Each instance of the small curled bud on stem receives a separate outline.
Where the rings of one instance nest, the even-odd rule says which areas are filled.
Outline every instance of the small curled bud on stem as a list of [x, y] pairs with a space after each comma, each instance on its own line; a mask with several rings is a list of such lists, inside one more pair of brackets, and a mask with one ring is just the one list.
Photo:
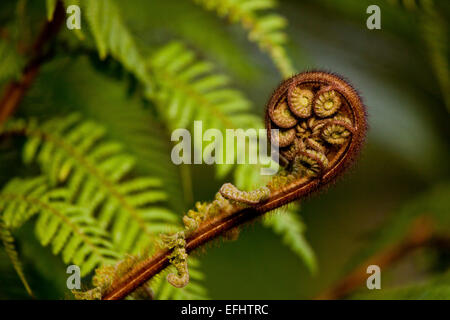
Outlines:
[[[367, 127], [365, 108], [357, 92], [348, 82], [333, 74], [319, 71], [311, 71], [298, 74], [280, 84], [269, 100], [266, 111], [265, 121], [269, 142], [279, 145], [280, 164], [284, 167], [267, 185], [255, 191], [245, 192], [228, 183], [223, 185], [213, 202], [207, 204], [197, 203], [196, 210], [190, 210], [184, 219], [186, 229], [175, 236], [168, 236], [178, 241], [176, 245], [168, 241], [166, 247], [134, 268], [124, 277], [113, 283], [102, 299], [122, 299], [167, 267], [172, 263], [176, 267], [178, 274], [171, 275], [169, 281], [175, 286], [185, 286], [189, 277], [187, 269], [187, 254], [209, 241], [227, 233], [267, 212], [309, 195], [332, 182], [354, 162], [364, 142]], [[278, 129], [281, 134], [272, 137], [272, 129]]]

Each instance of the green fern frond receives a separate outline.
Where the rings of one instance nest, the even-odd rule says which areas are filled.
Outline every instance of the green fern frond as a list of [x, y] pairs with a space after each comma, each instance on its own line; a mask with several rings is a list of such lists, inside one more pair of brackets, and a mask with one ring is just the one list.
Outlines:
[[[14, 239], [10, 231], [6, 226], [3, 220], [2, 216], [0, 216], [0, 237], [4, 246], [4, 248], [10, 260], [20, 279], [29, 295], [33, 296], [32, 291], [26, 279], [25, 274], [23, 270], [22, 264], [19, 258], [19, 255], [15, 248]], [[1, 203], [0, 205], [0, 211], [1, 209]]]
[[111, 231], [114, 244], [122, 252], [138, 252], [150, 245], [158, 233], [172, 231], [178, 218], [162, 205], [168, 196], [160, 189], [161, 184], [160, 180], [150, 177], [130, 178], [134, 164], [134, 158], [124, 153], [120, 144], [104, 140], [105, 131], [102, 127], [90, 121], [82, 121], [78, 115], [71, 115], [67, 117], [52, 119], [40, 125], [33, 121], [26, 122], [19, 120], [12, 121], [6, 124], [3, 133], [21, 133], [29, 137], [24, 147], [23, 157], [26, 163], [36, 160], [39, 164], [52, 185], [65, 184], [69, 192], [70, 201], [77, 205], [85, 207], [93, 218], [97, 219], [101, 228]]
[[195, 3], [202, 5], [208, 10], [215, 10], [220, 17], [227, 17], [231, 23], [240, 23], [249, 33], [249, 40], [258, 44], [262, 50], [268, 53], [276, 66], [284, 78], [292, 76], [295, 72], [284, 46], [287, 40], [287, 36], [283, 30], [287, 23], [283, 17], [277, 14], [262, 12], [263, 10], [272, 9], [276, 6], [276, 1], [272, 0], [194, 0]]
[[27, 180], [15, 179], [6, 185], [0, 195], [0, 205], [2, 209], [4, 225], [7, 228], [17, 228], [33, 216], [38, 215], [35, 227], [37, 237], [43, 246], [52, 245], [52, 250], [55, 255], [62, 253], [63, 261], [67, 264], [71, 262], [80, 266], [82, 275], [86, 275], [97, 266], [111, 263], [121, 256], [115, 251], [106, 231], [98, 227], [94, 218], [90, 216], [88, 211], [83, 208], [71, 205], [68, 200], [69, 192], [65, 189], [52, 189], [48, 186], [45, 176]]
[[[149, 59], [149, 66], [155, 76], [158, 88], [149, 98], [157, 102], [159, 106], [159, 111], [163, 114], [170, 129], [192, 127], [193, 120], [201, 120], [204, 131], [210, 128], [218, 129], [224, 134], [226, 129], [247, 128], [258, 128], [262, 127], [260, 119], [251, 113], [251, 103], [238, 91], [227, 87], [229, 80], [227, 76], [213, 73], [213, 67], [209, 62], [195, 60], [195, 54], [179, 42], [174, 42], [163, 47]], [[225, 176], [233, 166], [221, 165], [216, 167], [220, 176]]]
[[145, 61], [140, 52], [130, 32], [122, 20], [119, 9], [114, 0], [80, 0], [83, 12], [86, 12], [87, 20], [96, 43], [100, 58], [103, 59], [109, 54], [122, 63], [126, 69], [134, 74], [145, 85], [148, 90], [151, 88], [151, 82], [146, 70]]

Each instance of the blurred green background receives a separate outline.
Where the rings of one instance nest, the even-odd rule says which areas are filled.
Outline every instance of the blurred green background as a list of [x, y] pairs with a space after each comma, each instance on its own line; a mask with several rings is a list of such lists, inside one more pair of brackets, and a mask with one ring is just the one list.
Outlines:
[[[317, 69], [335, 72], [344, 76], [356, 87], [367, 106], [370, 127], [366, 145], [356, 166], [337, 183], [324, 192], [302, 202], [300, 214], [306, 227], [305, 236], [317, 256], [318, 272], [312, 276], [302, 260], [283, 244], [281, 238], [257, 222], [243, 229], [237, 241], [215, 243], [198, 253], [205, 276], [204, 285], [213, 299], [309, 299], [322, 292], [351, 270], [358, 254], [370, 246], [377, 231], [382, 230], [401, 212], [403, 207], [439, 185], [448, 183], [450, 176], [449, 115], [445, 100], [449, 93], [448, 82], [441, 81], [436, 71], [444, 66], [448, 77], [448, 20], [450, 9], [450, 1], [434, 1], [434, 9], [442, 20], [444, 43], [438, 39], [446, 65], [436, 65], [433, 39], [424, 35], [429, 17], [421, 1], [339, 0], [283, 0], [275, 10], [287, 19], [287, 50], [297, 71]], [[243, 91], [253, 104], [254, 113], [262, 117], [267, 99], [282, 79], [267, 55], [247, 39], [247, 35], [238, 24], [232, 24], [188, 0], [133, 0], [120, 2], [121, 16], [138, 43], [149, 52], [171, 40], [181, 40], [201, 57], [215, 64], [218, 70], [231, 78], [233, 87]], [[127, 91], [128, 82], [98, 72], [85, 54], [75, 56], [58, 52], [53, 60], [45, 64], [17, 110], [16, 115], [43, 119], [77, 110], [107, 126], [110, 137], [124, 141], [131, 152], [137, 153], [118, 119], [121, 113], [147, 110], [140, 98]], [[64, 298], [69, 294], [65, 287], [65, 265], [33, 237], [33, 226], [27, 225], [16, 234], [19, 251], [31, 286], [39, 298]], [[399, 286], [423, 283], [448, 269], [450, 261], [448, 255], [430, 250], [421, 250], [382, 271], [382, 290]], [[191, 172], [193, 184], [193, 200], [211, 200], [225, 179], [215, 178], [214, 169], [205, 165], [193, 165]], [[4, 184], [12, 175], [25, 175], [38, 169], [17, 164], [21, 149], [4, 142], [1, 146], [0, 183]], [[0, 255], [0, 299], [28, 297], [3, 251]], [[44, 1], [18, 1], [26, 4], [24, 23], [34, 26], [46, 16]], [[381, 30], [368, 30], [366, 26], [366, 7], [376, 3], [381, 9]], [[17, 1], [1, 1], [0, 23], [6, 25], [17, 13]], [[449, 194], [444, 191], [442, 200], [444, 216], [450, 215]], [[65, 29], [59, 37], [71, 43], [78, 41]], [[148, 163], [137, 163], [141, 172], [148, 170]], [[185, 209], [191, 208], [194, 202], [187, 202]]]

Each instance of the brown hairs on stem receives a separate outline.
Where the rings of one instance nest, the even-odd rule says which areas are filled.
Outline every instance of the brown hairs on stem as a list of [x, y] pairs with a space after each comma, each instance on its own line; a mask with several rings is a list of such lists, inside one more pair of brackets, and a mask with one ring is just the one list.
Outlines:
[[[357, 92], [348, 82], [333, 74], [319, 71], [312, 71], [298, 74], [280, 84], [269, 100], [266, 111], [266, 125], [269, 141], [280, 144], [280, 162], [286, 169], [272, 179], [266, 187], [253, 194], [240, 191], [227, 184], [222, 187], [217, 199], [212, 202], [205, 219], [199, 220], [198, 226], [193, 216], [188, 218], [195, 227], [187, 230], [185, 238], [185, 252], [188, 254], [209, 241], [225, 234], [230, 230], [254, 219], [267, 212], [309, 195], [332, 182], [354, 162], [364, 142], [367, 126], [365, 108]], [[164, 269], [169, 266], [173, 249], [165, 248], [135, 266], [132, 270], [112, 284], [103, 295], [102, 299], [111, 300], [124, 298]], [[272, 129], [279, 129], [278, 141], [272, 134]], [[252, 201], [238, 201], [250, 195]]]

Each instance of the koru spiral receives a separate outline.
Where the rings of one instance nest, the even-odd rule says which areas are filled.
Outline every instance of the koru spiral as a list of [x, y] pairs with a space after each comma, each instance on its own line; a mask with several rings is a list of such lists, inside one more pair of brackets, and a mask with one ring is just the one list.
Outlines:
[[[282, 82], [269, 99], [266, 110], [265, 121], [269, 142], [278, 146], [279, 154], [279, 162], [284, 168], [267, 186], [251, 192], [240, 191], [230, 183], [225, 184], [219, 192], [226, 198], [252, 206], [262, 206], [263, 202], [267, 200], [269, 208], [274, 208], [294, 200], [319, 188], [326, 185], [332, 181], [352, 163], [359, 151], [364, 141], [367, 128], [365, 108], [360, 97], [354, 88], [346, 81], [334, 74], [318, 71], [312, 71], [298, 74]], [[272, 129], [278, 129], [278, 134], [274, 135]], [[264, 206], [263, 210], [269, 209]]]

